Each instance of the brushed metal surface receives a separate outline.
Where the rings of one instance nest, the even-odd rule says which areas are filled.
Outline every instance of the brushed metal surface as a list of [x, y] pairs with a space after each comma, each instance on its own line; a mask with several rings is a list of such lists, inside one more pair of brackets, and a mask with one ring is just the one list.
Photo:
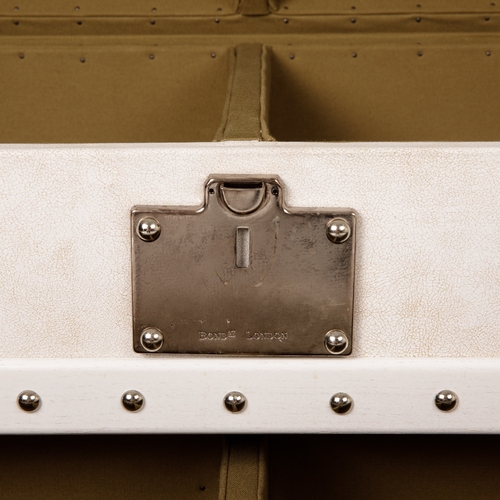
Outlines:
[[[165, 339], [159, 353], [181, 353], [267, 355], [349, 355], [352, 350], [352, 338], [356, 213], [351, 209], [288, 208], [284, 201], [283, 185], [277, 176], [226, 176], [211, 176], [205, 184], [205, 201], [201, 207], [135, 206], [131, 214], [134, 348], [136, 352], [148, 352], [140, 342], [141, 333], [148, 328], [158, 329]], [[159, 237], [153, 241], [142, 241], [136, 230], [138, 223], [146, 218], [154, 218], [162, 229]], [[325, 335], [331, 330], [341, 330], [348, 337], [348, 347], [339, 354], [325, 349]], [[346, 222], [351, 234], [341, 243], [332, 243], [327, 233], [329, 221], [340, 218]]]

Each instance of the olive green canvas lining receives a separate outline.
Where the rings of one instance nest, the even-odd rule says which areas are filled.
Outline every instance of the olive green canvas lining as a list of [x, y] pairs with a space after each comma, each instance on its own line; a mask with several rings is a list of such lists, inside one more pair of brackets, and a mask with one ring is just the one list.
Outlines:
[[480, 12], [500, 12], [500, 3], [489, 0], [270, 0], [271, 11], [288, 15], [307, 14], [335, 14], [348, 13], [352, 15], [367, 14], [414, 13], [418, 15], [426, 13], [453, 13]]
[[23, 51], [7, 48], [0, 49], [0, 117], [0, 141], [6, 143], [64, 143], [202, 141], [213, 141], [222, 116], [222, 109], [226, 94], [230, 61], [234, 53], [226, 47], [213, 47], [215, 58], [203, 47], [180, 46], [174, 47], [75, 47], [31, 48]]
[[0, 16], [15, 16], [19, 18], [26, 16], [72, 16], [79, 17], [104, 15], [105, 16], [157, 16], [165, 15], [172, 16], [199, 16], [236, 14], [239, 8], [240, 0], [152, 0], [148, 1], [124, 0], [47, 0], [43, 2], [34, 2], [30, 0], [0, 0]]
[[261, 45], [246, 44], [236, 47], [236, 58], [231, 77], [221, 125], [214, 140], [272, 140], [268, 130], [268, 126], [266, 122], [268, 115], [267, 102], [266, 75], [268, 64]]
[[273, 47], [270, 119], [270, 129], [277, 140], [292, 141], [500, 141], [500, 101], [498, 93], [500, 78], [500, 58], [491, 54], [500, 54], [500, 44], [442, 46], [423, 43], [419, 45], [397, 46], [380, 46], [364, 45], [312, 47], [298, 46], [291, 48], [280, 46]]
[[239, 14], [204, 16], [150, 16], [146, 15], [136, 16], [68, 16], [0, 16], [0, 33], [4, 36], [22, 37], [27, 36], [106, 36], [110, 35], [133, 36], [141, 35], [150, 36], [200, 35], [210, 36], [242, 35], [255, 38], [242, 43], [261, 43], [260, 37], [275, 34], [287, 36], [292, 43], [296, 35], [314, 35], [343, 33], [350, 36], [360, 34], [389, 33], [413, 33], [423, 36], [430, 33], [464, 33], [481, 35], [489, 33], [498, 35], [500, 28], [500, 12], [479, 12], [462, 14], [452, 13], [426, 13], [362, 14], [338, 14], [284, 15], [275, 13], [259, 16], [246, 16]]
[[219, 500], [268, 500], [268, 480], [267, 473], [268, 469], [267, 456], [267, 439], [259, 436], [226, 436], [221, 463], [219, 486]]
[[123, 500], [219, 500], [219, 478], [223, 440], [222, 436], [196, 435], [62, 435], [40, 436], [29, 435], [25, 436], [0, 436], [0, 499], [5, 500]]
[[260, 110], [261, 136], [262, 140], [270, 141], [275, 140], [270, 131], [269, 123], [270, 119], [270, 107], [271, 85], [271, 50], [267, 47], [263, 45], [261, 60], [261, 76], [260, 99]]
[[384, 500], [390, 498], [405, 500], [446, 500], [459, 499], [489, 500], [499, 498], [500, 435], [302, 435], [246, 436], [168, 435], [102, 435], [0, 436], [0, 497], [4, 500], [25, 500], [33, 497], [39, 500], [264, 500], [303, 500]]
[[429, 500], [493, 500], [499, 498], [500, 484], [500, 456], [498, 452], [500, 435], [387, 435], [293, 435], [273, 436], [269, 438], [269, 499], [274, 500]]
[[500, 141], [500, 98], [496, 89], [500, 76], [500, 3], [466, 0], [453, 4], [441, 0], [416, 6], [413, 2], [389, 0], [349, 2], [342, 0], [281, 1], [247, 0], [154, 2], [147, 6], [128, 0], [119, 4], [114, 0], [73, 2], [50, 0], [43, 10], [26, 0], [12, 4], [0, 0], [0, 143], [174, 142], [238, 140], [323, 141]]
[[269, 14], [270, 10], [269, 4], [268, 4], [267, 0], [247, 0], [240, 2], [240, 10], [241, 14], [251, 16], [259, 15], [264, 15]]

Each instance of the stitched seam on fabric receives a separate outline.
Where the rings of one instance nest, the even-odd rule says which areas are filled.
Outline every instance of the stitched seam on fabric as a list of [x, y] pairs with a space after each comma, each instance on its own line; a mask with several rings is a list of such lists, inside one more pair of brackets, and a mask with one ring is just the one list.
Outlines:
[[232, 63], [230, 82], [228, 90], [227, 109], [224, 110], [225, 114], [225, 120], [222, 132], [222, 137], [224, 137], [226, 132], [227, 124], [228, 126], [230, 112], [233, 98], [234, 86], [234, 82], [236, 74], [237, 68], [237, 58], [238, 56], [237, 49], [234, 49], [234, 55], [231, 65]]
[[229, 477], [230, 457], [230, 444], [227, 437], [225, 437], [224, 440], [222, 456], [221, 463], [220, 482], [219, 487], [219, 495], [218, 500], [226, 500], [227, 496], [228, 484]]
[[263, 44], [261, 51], [261, 78], [260, 101], [260, 140], [267, 141], [275, 141], [270, 129], [270, 98], [271, 94], [270, 90], [271, 81], [269, 77], [270, 75], [270, 48]]
[[259, 445], [258, 468], [258, 473], [257, 496], [257, 500], [266, 500], [266, 496], [265, 492], [266, 488], [266, 468], [267, 466], [265, 444], [264, 439], [266, 438], [261, 438]]
[[230, 63], [230, 70], [229, 75], [227, 92], [226, 99], [224, 105], [223, 112], [219, 129], [216, 133], [214, 141], [223, 141], [229, 118], [229, 114], [231, 105], [231, 101], [233, 93], [233, 89], [234, 81], [236, 70], [236, 62], [237, 52], [235, 48], [233, 48], [233, 52]]
[[264, 110], [263, 101], [264, 97], [263, 92], [263, 86], [265, 83], [263, 77], [264, 63], [263, 59], [264, 51], [264, 47], [261, 45], [259, 74], [260, 78], [260, 86], [259, 109], [259, 140], [263, 140], [263, 114]]

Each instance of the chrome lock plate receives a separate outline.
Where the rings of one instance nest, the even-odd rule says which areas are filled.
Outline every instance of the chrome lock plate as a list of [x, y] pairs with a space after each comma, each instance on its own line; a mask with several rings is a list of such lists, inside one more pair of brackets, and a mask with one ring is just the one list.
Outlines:
[[344, 356], [352, 353], [352, 333], [356, 224], [356, 213], [351, 209], [292, 209], [285, 205], [283, 184], [278, 176], [212, 176], [205, 184], [205, 203], [200, 207], [135, 206], [131, 214], [134, 348], [136, 352], [249, 355], [315, 355]]

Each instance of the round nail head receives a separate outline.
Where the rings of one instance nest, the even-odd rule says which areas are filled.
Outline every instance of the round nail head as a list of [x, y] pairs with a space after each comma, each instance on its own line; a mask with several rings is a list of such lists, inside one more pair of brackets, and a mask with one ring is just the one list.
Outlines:
[[143, 395], [139, 392], [135, 390], [131, 390], [126, 392], [122, 395], [122, 404], [125, 409], [131, 412], [138, 412], [143, 408], [145, 404], [145, 400]]
[[452, 391], [448, 390], [443, 390], [436, 395], [435, 399], [435, 403], [438, 409], [444, 412], [449, 412], [453, 410], [457, 407], [458, 403], [458, 398], [457, 394]]
[[344, 331], [338, 330], [330, 330], [325, 337], [324, 343], [325, 347], [330, 354], [338, 355], [343, 353], [347, 349], [349, 345], [349, 341], [347, 336]]
[[155, 328], [147, 327], [142, 333], [140, 338], [140, 342], [142, 346], [146, 351], [151, 352], [155, 352], [159, 350], [163, 345], [164, 337], [161, 331]]
[[343, 243], [348, 240], [351, 234], [351, 229], [347, 221], [340, 218], [336, 218], [329, 221], [327, 225], [327, 235], [331, 242], [338, 244]]
[[247, 401], [245, 396], [241, 393], [236, 391], [233, 391], [225, 395], [224, 402], [225, 406], [227, 410], [233, 413], [238, 413], [244, 410], [246, 406]]
[[333, 411], [338, 414], [345, 414], [349, 413], [352, 409], [353, 405], [353, 401], [351, 397], [347, 394], [342, 392], [340, 392], [333, 395], [330, 401], [330, 404]]
[[35, 392], [30, 390], [26, 390], [19, 394], [18, 399], [18, 404], [21, 409], [27, 412], [35, 412], [40, 408], [41, 404], [41, 400], [39, 395]]
[[161, 227], [159, 223], [155, 218], [151, 217], [145, 217], [138, 222], [137, 229], [137, 233], [140, 238], [144, 241], [148, 242], [152, 242], [156, 240], [160, 235], [161, 231]]

